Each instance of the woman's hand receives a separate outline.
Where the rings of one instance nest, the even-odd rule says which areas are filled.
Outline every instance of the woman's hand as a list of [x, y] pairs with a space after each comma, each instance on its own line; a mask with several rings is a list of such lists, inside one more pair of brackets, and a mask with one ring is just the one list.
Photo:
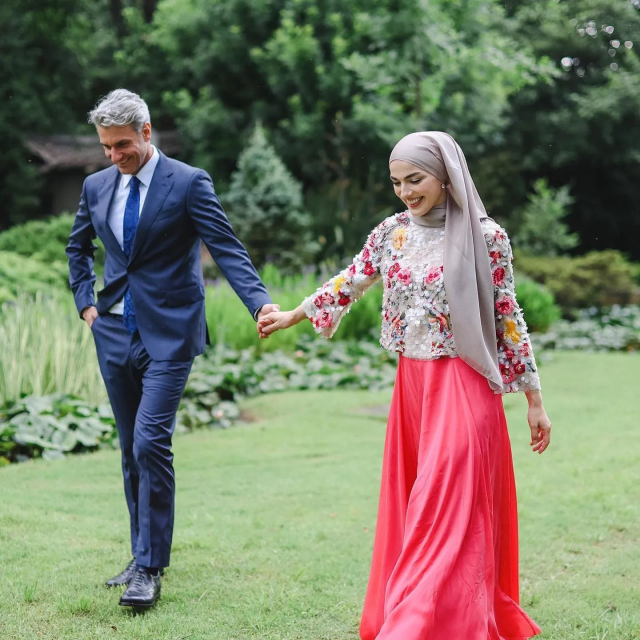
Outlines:
[[267, 314], [260, 318], [257, 326], [260, 339], [268, 338], [273, 333], [279, 330], [288, 328], [298, 323], [303, 319], [307, 317], [301, 306], [291, 311], [278, 311]]
[[528, 411], [528, 421], [531, 431], [531, 442], [532, 450], [540, 454], [544, 452], [548, 447], [550, 443], [551, 431], [551, 423], [542, 404], [530, 404]]

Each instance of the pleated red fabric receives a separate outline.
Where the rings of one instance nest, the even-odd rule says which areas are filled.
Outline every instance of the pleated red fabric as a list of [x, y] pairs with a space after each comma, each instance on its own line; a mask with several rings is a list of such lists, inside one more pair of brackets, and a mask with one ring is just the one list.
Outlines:
[[371, 571], [360, 629], [361, 640], [526, 640], [542, 632], [519, 606], [517, 504], [510, 444], [501, 396], [494, 394], [484, 378], [458, 357], [424, 361], [400, 357], [386, 437], [379, 508]]

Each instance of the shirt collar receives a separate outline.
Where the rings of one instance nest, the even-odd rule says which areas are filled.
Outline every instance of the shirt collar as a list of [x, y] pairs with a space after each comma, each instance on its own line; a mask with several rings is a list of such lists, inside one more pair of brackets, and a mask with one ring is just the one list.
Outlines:
[[[152, 145], [153, 152], [152, 156], [149, 160], [140, 170], [136, 175], [142, 185], [149, 187], [159, 160], [159, 153], [156, 147]], [[126, 189], [129, 185], [132, 175], [130, 174], [122, 174], [122, 189]]]

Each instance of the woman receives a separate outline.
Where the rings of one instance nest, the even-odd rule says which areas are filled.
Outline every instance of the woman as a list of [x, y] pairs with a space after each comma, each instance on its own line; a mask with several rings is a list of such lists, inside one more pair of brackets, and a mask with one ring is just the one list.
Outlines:
[[532, 450], [541, 453], [549, 446], [551, 425], [542, 404], [539, 378], [524, 318], [515, 298], [511, 248], [505, 231], [488, 217], [470, 175], [462, 150], [448, 133], [422, 132], [405, 136], [392, 151], [389, 165], [395, 193], [409, 209], [378, 224], [351, 265], [292, 311], [271, 313], [259, 322], [261, 338], [309, 318], [320, 335], [331, 338], [348, 308], [378, 280], [384, 281], [381, 346], [400, 355], [386, 437], [379, 510], [370, 577], [360, 629], [361, 640], [525, 640], [540, 633], [540, 628], [519, 608], [517, 510], [511, 452], [501, 393], [520, 391], [527, 393]]

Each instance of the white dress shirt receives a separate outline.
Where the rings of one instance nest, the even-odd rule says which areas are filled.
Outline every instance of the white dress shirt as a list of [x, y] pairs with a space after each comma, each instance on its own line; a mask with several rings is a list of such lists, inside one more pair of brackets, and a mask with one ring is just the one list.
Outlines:
[[[130, 183], [132, 176], [131, 174], [121, 174], [111, 205], [108, 216], [108, 223], [116, 239], [122, 248], [124, 248], [123, 231], [124, 216], [126, 204], [129, 194]], [[149, 187], [159, 160], [159, 154], [154, 145], [152, 156], [136, 175], [140, 183], [139, 187], [140, 203], [139, 215], [143, 209]], [[124, 311], [124, 300], [120, 299], [109, 311], [110, 313], [122, 315]]]

